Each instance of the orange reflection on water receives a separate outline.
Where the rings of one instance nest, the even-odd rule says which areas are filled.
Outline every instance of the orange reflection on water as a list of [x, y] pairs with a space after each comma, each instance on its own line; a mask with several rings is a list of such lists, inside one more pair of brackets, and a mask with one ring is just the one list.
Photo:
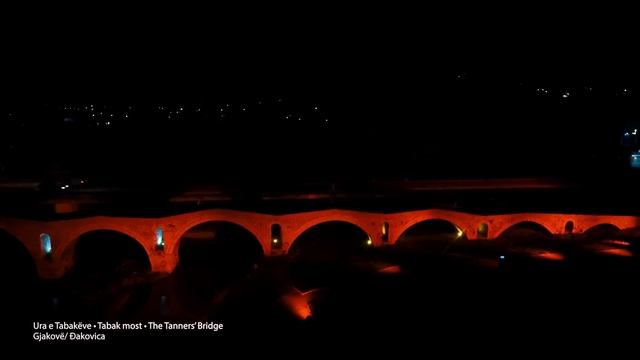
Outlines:
[[633, 256], [632, 252], [626, 249], [611, 247], [605, 247], [599, 250], [599, 252], [609, 255], [625, 257], [629, 257]]
[[588, 247], [593, 252], [606, 255], [625, 257], [632, 257], [633, 253], [628, 249], [622, 248], [615, 246], [610, 246], [601, 243], [597, 244], [593, 244]]
[[630, 242], [622, 240], [605, 240], [604, 243], [615, 245], [624, 246], [626, 247], [631, 245]]
[[533, 250], [528, 252], [534, 257], [546, 260], [557, 261], [561, 261], [565, 259], [564, 255], [558, 252], [551, 251], [547, 250]]
[[402, 272], [401, 267], [397, 265], [392, 265], [394, 266], [389, 266], [382, 268], [378, 270], [379, 273], [390, 274], [397, 274]]
[[294, 293], [288, 294], [283, 296], [282, 300], [289, 310], [299, 318], [299, 319], [304, 320], [308, 318], [312, 315], [311, 309], [309, 305], [310, 296], [311, 292], [302, 293], [295, 291]]

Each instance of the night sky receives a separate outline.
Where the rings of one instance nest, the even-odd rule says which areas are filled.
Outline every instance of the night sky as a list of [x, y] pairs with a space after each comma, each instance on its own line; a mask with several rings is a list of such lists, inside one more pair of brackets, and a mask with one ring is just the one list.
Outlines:
[[102, 20], [90, 16], [34, 17], [37, 28], [10, 22], [3, 28], [7, 38], [4, 69], [0, 169], [2, 177], [50, 177], [73, 174], [118, 183], [266, 182], [271, 183], [335, 180], [362, 181], [377, 179], [528, 176], [533, 175], [569, 176], [575, 173], [613, 171], [623, 167], [631, 149], [621, 146], [621, 135], [638, 124], [640, 84], [629, 32], [621, 19], [614, 29], [595, 17], [574, 22], [560, 15], [553, 21], [518, 12], [512, 16], [482, 16], [471, 9], [442, 16], [437, 12], [422, 13], [344, 10], [339, 12], [323, 10], [292, 17], [248, 16], [239, 22], [215, 11], [187, 17], [127, 12], [116, 18], [106, 10]]

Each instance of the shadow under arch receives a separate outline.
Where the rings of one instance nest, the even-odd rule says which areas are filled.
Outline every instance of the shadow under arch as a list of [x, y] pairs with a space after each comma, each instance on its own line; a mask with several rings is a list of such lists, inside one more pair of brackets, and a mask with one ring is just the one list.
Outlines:
[[177, 269], [187, 269], [207, 271], [241, 272], [245, 273], [254, 268], [265, 255], [262, 245], [258, 239], [252, 232], [241, 225], [227, 221], [218, 221], [214, 220], [201, 223], [193, 226], [184, 232], [177, 242], [175, 251], [179, 260]]
[[68, 288], [56, 307], [67, 316], [94, 317], [110, 320], [124, 320], [128, 319], [139, 311], [148, 297], [151, 289], [148, 275], [152, 269], [148, 252], [137, 239], [123, 232], [109, 229], [95, 229], [83, 233], [67, 246], [63, 254], [65, 261], [70, 261], [70, 267], [64, 277], [64, 282]]
[[295, 287], [303, 291], [311, 289], [335, 285], [341, 283], [348, 283], [353, 270], [354, 261], [360, 256], [364, 255], [371, 246], [370, 235], [360, 227], [350, 222], [339, 220], [328, 220], [311, 226], [302, 232], [293, 242], [289, 248], [288, 255], [290, 276]]
[[618, 226], [608, 223], [603, 223], [591, 227], [582, 233], [588, 238], [591, 238], [597, 240], [609, 237], [614, 237], [619, 234], [621, 230]]
[[22, 242], [16, 237], [4, 229], [0, 229], [0, 244], [2, 247], [3, 258], [0, 262], [0, 270], [6, 284], [12, 288], [27, 288], [33, 285], [38, 279], [37, 267], [32, 255]]
[[420, 221], [412, 225], [403, 231], [398, 237], [394, 247], [403, 251], [413, 251], [417, 253], [436, 255], [443, 255], [447, 253], [455, 243], [461, 242], [467, 240], [466, 234], [463, 233], [459, 226], [448, 220], [437, 218], [433, 218]]
[[329, 220], [312, 225], [300, 233], [292, 242], [288, 250], [290, 257], [297, 257], [302, 256], [305, 251], [304, 247], [311, 247], [317, 255], [343, 254], [364, 249], [372, 244], [368, 241], [372, 238], [366, 231], [356, 224], [348, 221], [340, 220]]
[[72, 257], [72, 263], [69, 271], [72, 277], [95, 276], [99, 277], [120, 276], [126, 276], [133, 273], [142, 273], [151, 271], [151, 264], [147, 250], [139, 241], [131, 236], [117, 230], [103, 229], [97, 229], [83, 233], [75, 239], [67, 250], [66, 257]]
[[30, 329], [26, 325], [42, 314], [42, 310], [40, 295], [41, 290], [36, 264], [32, 255], [22, 242], [10, 232], [0, 229], [0, 243], [2, 254], [2, 261], [0, 261], [0, 268], [2, 280], [2, 292], [0, 296], [0, 316], [3, 320], [3, 325], [13, 333], [26, 334]]
[[181, 245], [181, 240], [191, 232], [198, 231], [203, 227], [209, 226], [212, 224], [218, 224], [223, 225], [228, 228], [234, 228], [240, 231], [243, 231], [251, 235], [252, 239], [256, 241], [260, 246], [260, 250], [263, 255], [267, 253], [269, 249], [261, 242], [257, 233], [250, 228], [239, 222], [227, 219], [213, 219], [202, 220], [189, 224], [183, 232], [177, 234], [175, 243], [168, 249], [169, 253], [179, 258], [180, 247]]
[[216, 298], [221, 302], [229, 296], [233, 297], [237, 286], [242, 287], [244, 281], [254, 273], [264, 259], [263, 247], [256, 236], [246, 228], [233, 222], [213, 220], [200, 223], [186, 230], [178, 240], [176, 245], [175, 254], [178, 258], [178, 264], [170, 276], [171, 282], [171, 294], [169, 295], [180, 310], [189, 316], [203, 316], [211, 310], [212, 299]]
[[497, 243], [509, 246], [523, 246], [527, 247], [531, 246], [536, 247], [549, 245], [548, 242], [553, 236], [552, 232], [542, 224], [532, 221], [522, 221], [510, 226], [499, 234], [496, 239]]

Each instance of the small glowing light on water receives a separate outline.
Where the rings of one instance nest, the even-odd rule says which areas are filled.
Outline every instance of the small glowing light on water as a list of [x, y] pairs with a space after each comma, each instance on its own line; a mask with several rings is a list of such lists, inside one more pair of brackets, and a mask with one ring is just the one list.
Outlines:
[[605, 240], [604, 242], [606, 243], [618, 245], [623, 246], [630, 246], [631, 244], [630, 242], [622, 240]]
[[402, 272], [401, 266], [393, 265], [392, 266], [388, 266], [380, 269], [381, 270], [378, 270], [379, 273], [388, 274], [398, 274]]
[[543, 251], [532, 251], [531, 254], [533, 257], [543, 259], [545, 260], [558, 261], [564, 260], [564, 255], [558, 252], [542, 250]]
[[606, 247], [608, 248], [603, 248], [600, 252], [604, 254], [609, 255], [625, 257], [629, 257], [633, 256], [633, 253], [627, 249], [611, 247]]

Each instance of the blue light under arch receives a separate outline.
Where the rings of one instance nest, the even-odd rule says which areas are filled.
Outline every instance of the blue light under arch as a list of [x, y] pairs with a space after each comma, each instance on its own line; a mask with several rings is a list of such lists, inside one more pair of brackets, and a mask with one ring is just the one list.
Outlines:
[[45, 256], [50, 256], [52, 253], [52, 242], [51, 237], [50, 235], [46, 233], [42, 233], [40, 236], [41, 247], [43, 252]]
[[165, 245], [163, 231], [164, 230], [160, 227], [158, 227], [155, 232], [156, 240], [156, 249], [159, 250], [163, 250]]

